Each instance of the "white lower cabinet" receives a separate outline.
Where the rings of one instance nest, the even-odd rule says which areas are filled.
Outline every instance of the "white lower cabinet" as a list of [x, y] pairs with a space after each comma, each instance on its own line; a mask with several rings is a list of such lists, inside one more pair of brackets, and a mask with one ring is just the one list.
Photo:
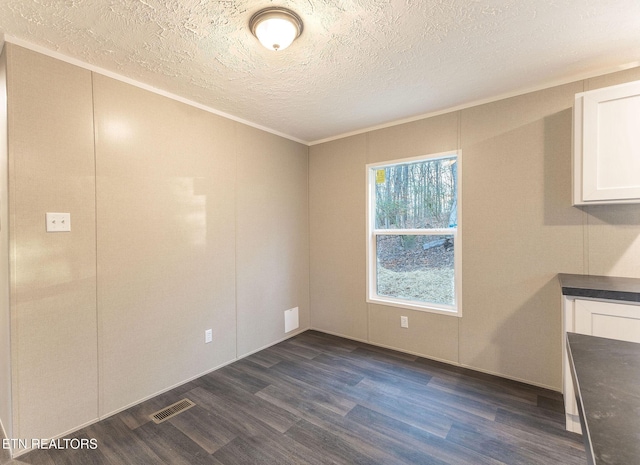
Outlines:
[[566, 348], [566, 333], [571, 332], [632, 342], [640, 343], [640, 305], [636, 303], [611, 300], [602, 300], [578, 298], [563, 295], [563, 388], [567, 430], [581, 433], [580, 424]]

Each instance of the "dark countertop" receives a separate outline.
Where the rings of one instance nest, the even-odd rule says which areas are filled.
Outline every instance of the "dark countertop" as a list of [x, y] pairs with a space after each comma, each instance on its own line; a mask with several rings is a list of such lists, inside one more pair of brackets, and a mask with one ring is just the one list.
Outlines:
[[640, 344], [573, 333], [567, 333], [567, 345], [587, 454], [591, 464], [600, 465], [627, 465], [640, 463]]
[[572, 274], [557, 274], [562, 288], [562, 294], [567, 296], [584, 297], [625, 301], [636, 302], [640, 302], [640, 279], [636, 278], [628, 278], [605, 276], [582, 275]]

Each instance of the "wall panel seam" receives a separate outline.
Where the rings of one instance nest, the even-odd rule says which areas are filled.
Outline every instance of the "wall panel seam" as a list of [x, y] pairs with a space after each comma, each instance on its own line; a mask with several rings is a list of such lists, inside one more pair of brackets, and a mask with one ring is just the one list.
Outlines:
[[[370, 331], [371, 321], [371, 306], [367, 301], [366, 306], [366, 326], [367, 342], [371, 341]], [[371, 133], [367, 132], [365, 135], [365, 173], [366, 171], [366, 166], [370, 159], [370, 141]], [[366, 274], [365, 293], [365, 302], [368, 297], [369, 287], [369, 269], [364, 270]], [[365, 263], [367, 263], [369, 259], [369, 244], [370, 238], [365, 235], [366, 246], [365, 247]], [[369, 206], [367, 202], [367, 191], [366, 189], [365, 194], [364, 204], [367, 215]], [[365, 232], [368, 226], [365, 224]], [[365, 183], [365, 187], [367, 187], [367, 183]]]
[[98, 418], [101, 412], [101, 403], [103, 395], [101, 391], [102, 387], [101, 379], [102, 375], [101, 351], [100, 338], [100, 320], [98, 296], [98, 229], [97, 172], [96, 116], [95, 101], [95, 87], [94, 72], [91, 72], [91, 93], [93, 141], [94, 177], [94, 220], [95, 260], [95, 295], [96, 335], [96, 369], [97, 377], [96, 381], [97, 385], [96, 411]]
[[238, 303], [238, 184], [239, 175], [238, 170], [239, 147], [238, 140], [239, 140], [238, 133], [239, 131], [237, 123], [235, 123], [233, 132], [234, 150], [234, 306], [235, 328], [235, 352], [234, 356], [236, 360], [239, 354], [238, 345], [239, 338]]
[[18, 320], [16, 316], [17, 298], [17, 242], [15, 238], [16, 197], [15, 158], [11, 146], [11, 139], [13, 118], [10, 110], [11, 94], [11, 64], [13, 52], [13, 46], [5, 42], [6, 51], [7, 87], [7, 139], [8, 177], [8, 199], [9, 239], [10, 255], [9, 259], [10, 293], [10, 335], [11, 369], [12, 380], [11, 384], [12, 392], [11, 406], [12, 410], [12, 430], [14, 437], [20, 437], [19, 433], [20, 423], [19, 418], [20, 414], [19, 403], [19, 373], [17, 368], [18, 350]]
[[[7, 330], [8, 364], [8, 372], [9, 376], [7, 398], [8, 396], [8, 409], [6, 421], [7, 427], [0, 422], [0, 426], [6, 438], [11, 438], [15, 429], [13, 398], [14, 391], [13, 380], [13, 369], [14, 365], [13, 358], [13, 348], [12, 317], [14, 313], [12, 308], [14, 291], [13, 290], [12, 272], [14, 268], [12, 265], [12, 246], [11, 239], [12, 235], [11, 230], [13, 221], [10, 221], [12, 211], [11, 204], [13, 197], [11, 190], [12, 185], [11, 178], [12, 170], [9, 170], [10, 163], [9, 140], [9, 57], [9, 47], [5, 42], [0, 49], [0, 54], [4, 54], [4, 87], [5, 99], [4, 103], [5, 121], [6, 126], [4, 129], [6, 138], [4, 147], [6, 158], [6, 179], [2, 181], [7, 183], [6, 195], [7, 195], [6, 203], [7, 213], [5, 226], [0, 226], [6, 228], [7, 247], [6, 251], [7, 255], [7, 279], [8, 277], [7, 290], [8, 294], [7, 299], [8, 307], [6, 310], [6, 314], [8, 326]], [[12, 455], [13, 449], [9, 448], [10, 455]]]

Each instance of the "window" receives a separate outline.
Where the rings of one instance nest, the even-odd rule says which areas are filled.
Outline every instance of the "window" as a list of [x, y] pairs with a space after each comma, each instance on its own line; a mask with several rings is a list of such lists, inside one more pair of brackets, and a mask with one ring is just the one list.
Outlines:
[[367, 301], [375, 303], [460, 316], [461, 274], [461, 244], [459, 232], [461, 156], [459, 150], [409, 159], [367, 165], [368, 195], [367, 229], [368, 241], [368, 282]]

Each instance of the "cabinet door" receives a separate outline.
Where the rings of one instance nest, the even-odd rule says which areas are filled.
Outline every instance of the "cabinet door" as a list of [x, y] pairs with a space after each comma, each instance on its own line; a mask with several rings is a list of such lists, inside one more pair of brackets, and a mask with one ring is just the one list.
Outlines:
[[578, 199], [574, 199], [574, 203], [621, 203], [640, 202], [640, 81], [586, 92], [576, 95], [574, 147], [574, 195], [581, 195]]
[[629, 304], [625, 304], [575, 299], [575, 332], [578, 333], [632, 342], [640, 343], [640, 306]]

